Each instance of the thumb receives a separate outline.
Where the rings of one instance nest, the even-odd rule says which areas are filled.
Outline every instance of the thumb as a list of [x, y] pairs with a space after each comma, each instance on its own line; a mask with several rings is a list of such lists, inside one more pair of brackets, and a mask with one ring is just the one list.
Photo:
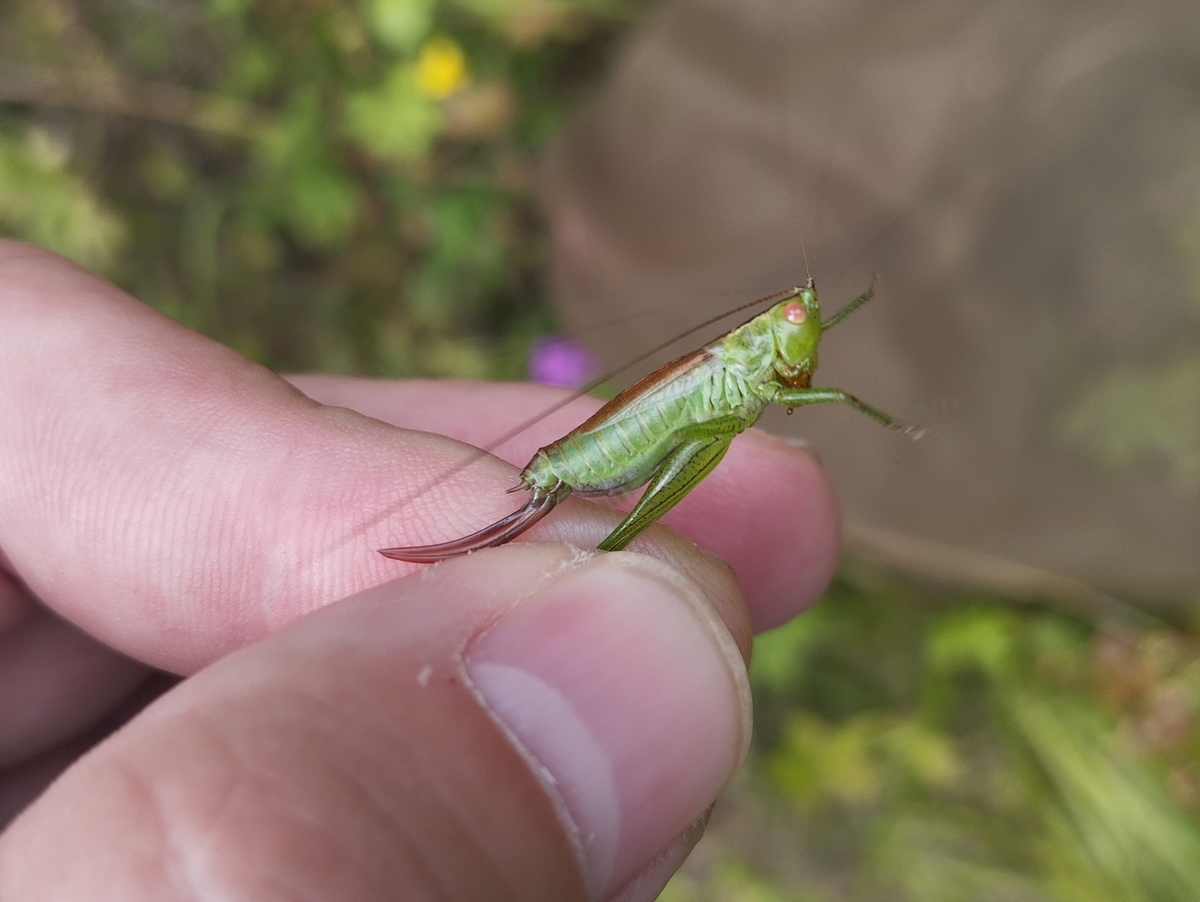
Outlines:
[[524, 544], [454, 559], [324, 608], [210, 666], [167, 694], [69, 770], [0, 838], [0, 899], [82, 898], [135, 900], [262, 899], [652, 899], [694, 843], [708, 807], [742, 761], [749, 735], [749, 696], [743, 660], [715, 610], [739, 609], [732, 580], [713, 579], [710, 598], [661, 562], [635, 554], [590, 555], [565, 545]]

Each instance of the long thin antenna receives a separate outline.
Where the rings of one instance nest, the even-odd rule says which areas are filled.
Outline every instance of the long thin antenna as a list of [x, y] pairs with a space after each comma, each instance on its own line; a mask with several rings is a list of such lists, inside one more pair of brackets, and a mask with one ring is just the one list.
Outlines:
[[[661, 317], [665, 314], [685, 308], [692, 309], [697, 305], [695, 299], [687, 299], [656, 306], [652, 309], [645, 309], [601, 321], [583, 324], [570, 330], [572, 337], [589, 335], [647, 319]], [[735, 293], [730, 290], [712, 293], [713, 299], [729, 299]], [[723, 315], [731, 315], [733, 311]], [[745, 292], [739, 292], [742, 297]]]
[[832, 104], [833, 114], [826, 129], [821, 154], [818, 159], [819, 171], [814, 200], [815, 207], [813, 229], [814, 257], [814, 267], [819, 248], [819, 243], [833, 167], [832, 152], [835, 137], [843, 133], [849, 111], [855, 105], [853, 101], [847, 101], [846, 96], [851, 90], [850, 84], [844, 79], [839, 79], [835, 91], [836, 96], [827, 101]]
[[797, 30], [793, 4], [782, 0], [786, 25], [781, 31], [784, 43], [783, 52], [778, 54], [778, 58], [785, 61], [782, 76], [781, 109], [778, 124], [783, 153], [784, 173], [788, 188], [793, 223], [797, 230], [807, 283], [810, 287], [814, 284], [813, 271], [807, 252], [802, 221], [800, 201], [796, 179], [792, 177], [792, 171], [797, 168], [796, 150], [793, 140], [790, 114], [792, 109], [793, 87], [791, 68], [787, 63], [793, 55], [789, 53], [791, 37]]
[[703, 321], [653, 347], [626, 363], [597, 377], [559, 401], [554, 403], [518, 424], [481, 448], [470, 454], [458, 464], [443, 472], [415, 490], [400, 502], [400, 507], [422, 496], [435, 486], [460, 473], [553, 413], [569, 405], [615, 377], [686, 338], [737, 313], [760, 305], [783, 300], [795, 294], [797, 289], [791, 288], [775, 292], [738, 306]]

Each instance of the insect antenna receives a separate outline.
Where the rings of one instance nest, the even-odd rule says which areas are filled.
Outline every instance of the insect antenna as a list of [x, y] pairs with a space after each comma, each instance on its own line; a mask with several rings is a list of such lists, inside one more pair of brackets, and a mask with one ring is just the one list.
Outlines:
[[680, 341], [739, 312], [780, 300], [795, 292], [795, 288], [788, 288], [744, 303], [698, 323], [647, 350], [628, 362], [595, 378], [560, 400], [548, 406], [533, 416], [522, 421], [484, 446], [471, 453], [457, 464], [421, 485], [399, 503], [401, 507], [417, 499], [445, 480], [459, 474], [552, 414], [578, 400], [617, 376], [663, 351]]
[[[781, 115], [777, 121], [781, 146], [784, 157], [784, 173], [796, 169], [795, 163], [797, 156], [793, 140], [790, 112], [792, 108], [792, 99], [795, 88], [790, 67], [785, 66], [782, 81]], [[807, 251], [801, 214], [801, 206], [796, 179], [787, 178], [788, 191], [793, 221], [796, 228], [802, 257], [804, 264], [807, 287], [812, 288], [814, 284], [813, 271]], [[788, 35], [795, 33], [795, 14], [790, 4], [785, 0], [784, 7], [789, 18], [788, 27], [780, 30], [786, 41]], [[779, 58], [788, 60], [790, 47], [785, 46]], [[816, 236], [814, 232], [814, 261], [816, 254]]]
[[[571, 329], [571, 337], [590, 335], [643, 320], [652, 319], [684, 308], [695, 309], [696, 303], [694, 297], [669, 303], [657, 304], [651, 309], [645, 309], [597, 322], [587, 323]], [[746, 309], [747, 305], [743, 304], [730, 309], [694, 328], [699, 329]], [[712, 295], [718, 298], [734, 298], [734, 292], [726, 290]], [[620, 370], [605, 374], [601, 379], [609, 379], [619, 375]], [[764, 298], [750, 302], [750, 307], [768, 299]], [[676, 336], [670, 340], [672, 344], [684, 336]], [[744, 297], [745, 293], [740, 291], [736, 296]], [[657, 353], [651, 350], [648, 354]]]
[[[813, 195], [813, 219], [811, 232], [813, 251], [810, 259], [806, 245], [798, 182], [794, 177], [787, 179], [793, 222], [796, 229], [808, 287], [814, 287], [818, 259], [822, 220], [830, 179], [832, 142], [844, 124], [844, 117], [852, 104], [844, 102], [848, 86], [842, 81], [836, 88], [838, 95], [833, 105], [833, 118], [826, 129], [817, 162], [817, 178]], [[786, 172], [800, 172], [800, 155], [796, 146], [793, 111], [800, 106], [796, 101], [800, 98], [800, 70], [794, 67], [784, 65], [782, 79], [781, 115], [778, 122]], [[791, 37], [800, 31], [797, 15], [797, 5], [789, 0], [781, 0], [784, 9], [781, 15], [786, 19], [786, 27], [780, 30], [786, 45], [778, 58], [789, 60], [792, 54]]]

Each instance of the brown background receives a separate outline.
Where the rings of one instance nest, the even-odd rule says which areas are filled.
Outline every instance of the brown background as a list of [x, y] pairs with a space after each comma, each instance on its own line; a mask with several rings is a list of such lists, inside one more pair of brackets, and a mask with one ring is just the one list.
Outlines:
[[802, 234], [827, 315], [882, 275], [877, 300], [826, 337], [817, 383], [842, 387], [897, 416], [931, 427], [923, 441], [911, 443], [842, 408], [769, 414], [766, 428], [810, 439], [843, 498], [851, 544], [922, 572], [1020, 594], [1178, 602], [1200, 598], [1200, 6], [1171, 3], [921, 2], [797, 3], [786, 0], [682, 0], [665, 6], [626, 49], [602, 94], [553, 150], [544, 169], [544, 194], [555, 237], [557, 290], [571, 326], [612, 365], [719, 310], [803, 280]]

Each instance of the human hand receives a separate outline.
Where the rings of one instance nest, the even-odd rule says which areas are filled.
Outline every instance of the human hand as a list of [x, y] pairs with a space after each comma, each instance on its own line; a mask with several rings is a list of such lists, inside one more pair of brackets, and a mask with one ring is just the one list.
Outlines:
[[[462, 445], [378, 422], [440, 431], [482, 444], [545, 404], [550, 389], [299, 377], [295, 382], [324, 407], [260, 367], [165, 318], [60, 258], [16, 242], [0, 242], [0, 707], [0, 818], [37, 796], [0, 838], [0, 899], [352, 899], [652, 898], [698, 838], [710, 803], [740, 763], [750, 733], [745, 668], [751, 630], [781, 623], [813, 600], [831, 574], [837, 547], [836, 509], [812, 457], [766, 436], [748, 434], [668, 519], [731, 563], [747, 599], [726, 566], [671, 530], [651, 529], [627, 553], [589, 553], [620, 515], [579, 501], [566, 503], [517, 543], [427, 568], [386, 560], [374, 548], [454, 537], [509, 511], [513, 468], [489, 458], [422, 493], [416, 490], [462, 457]], [[540, 445], [578, 422], [587, 400], [539, 427], [527, 442]], [[139, 713], [155, 667], [187, 677]], [[505, 452], [523, 464], [530, 445]]]

